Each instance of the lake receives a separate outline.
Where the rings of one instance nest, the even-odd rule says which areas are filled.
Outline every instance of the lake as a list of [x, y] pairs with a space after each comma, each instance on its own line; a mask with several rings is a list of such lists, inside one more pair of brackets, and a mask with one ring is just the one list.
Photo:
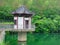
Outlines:
[[[27, 38], [27, 45], [60, 45], [60, 33], [51, 33], [47, 34], [39, 33], [28, 33]], [[17, 33], [6, 33], [9, 35], [4, 36], [7, 38], [5, 38], [6, 40], [6, 44], [11, 45], [18, 45], [17, 42], [18, 44], [17, 36], [18, 38]], [[11, 35], [12, 34], [14, 35]]]
[[45, 34], [39, 33], [30, 33], [29, 32], [28, 37], [27, 45], [60, 45], [60, 34], [56, 33]]

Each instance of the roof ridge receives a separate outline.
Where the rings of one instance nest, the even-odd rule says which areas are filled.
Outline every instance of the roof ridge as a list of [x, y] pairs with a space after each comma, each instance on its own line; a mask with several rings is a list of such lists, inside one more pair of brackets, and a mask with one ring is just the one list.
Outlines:
[[32, 14], [32, 12], [27, 9], [24, 5], [20, 6], [19, 8], [13, 12], [11, 13], [13, 14], [17, 14], [15, 13], [20, 14]]

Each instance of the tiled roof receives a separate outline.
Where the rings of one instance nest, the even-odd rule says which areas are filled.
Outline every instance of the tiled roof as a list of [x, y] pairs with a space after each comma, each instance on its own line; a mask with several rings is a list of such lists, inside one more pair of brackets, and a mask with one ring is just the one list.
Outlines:
[[32, 12], [28, 10], [25, 6], [22, 6], [20, 7], [16, 10], [11, 13], [13, 14], [34, 14]]

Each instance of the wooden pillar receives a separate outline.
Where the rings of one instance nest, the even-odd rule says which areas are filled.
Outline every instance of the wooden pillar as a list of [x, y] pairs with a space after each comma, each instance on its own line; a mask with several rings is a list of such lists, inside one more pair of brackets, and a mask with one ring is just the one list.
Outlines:
[[18, 45], [26, 45], [27, 37], [27, 32], [18, 32]]

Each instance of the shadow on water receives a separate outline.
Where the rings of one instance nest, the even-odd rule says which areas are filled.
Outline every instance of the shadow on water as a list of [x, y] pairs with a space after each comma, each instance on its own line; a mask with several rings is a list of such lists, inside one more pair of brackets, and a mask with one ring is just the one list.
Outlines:
[[56, 33], [43, 34], [41, 33], [28, 33], [27, 39], [28, 37], [27, 45], [60, 45], [60, 34]]

